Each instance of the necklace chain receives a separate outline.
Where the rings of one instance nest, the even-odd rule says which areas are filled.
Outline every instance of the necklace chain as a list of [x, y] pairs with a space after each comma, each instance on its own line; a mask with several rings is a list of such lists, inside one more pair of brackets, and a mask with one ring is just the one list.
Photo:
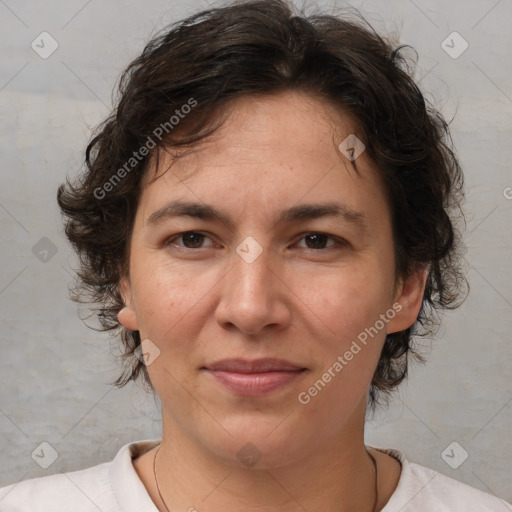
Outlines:
[[164, 499], [161, 493], [158, 482], [156, 470], [156, 459], [158, 454], [161, 447], [161, 443], [160, 443], [155, 454], [153, 462], [153, 469], [155, 481], [160, 500], [164, 504], [166, 511], [166, 512], [170, 512], [169, 508], [168, 508]]
[[[375, 478], [375, 498], [373, 507], [371, 512], [377, 512], [378, 498], [378, 475], [377, 464], [375, 459], [373, 455], [367, 450], [366, 450], [373, 463]], [[162, 495], [158, 482], [157, 474], [156, 469], [156, 459], [158, 454], [161, 447], [161, 443], [160, 443], [155, 454], [153, 461], [153, 469], [154, 477], [159, 497], [165, 508], [166, 512], [170, 512], [170, 511]]]

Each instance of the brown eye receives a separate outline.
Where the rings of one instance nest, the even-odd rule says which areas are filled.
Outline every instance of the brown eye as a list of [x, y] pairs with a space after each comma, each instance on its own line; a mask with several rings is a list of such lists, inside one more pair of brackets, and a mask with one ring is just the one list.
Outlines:
[[[331, 246], [336, 244], [336, 241], [330, 236], [326, 234], [320, 233], [308, 233], [300, 239], [306, 241], [306, 249], [314, 249], [318, 250], [325, 249]], [[329, 239], [335, 241], [329, 245], [326, 245]]]
[[202, 245], [205, 239], [210, 238], [205, 235], [198, 232], [193, 231], [189, 231], [176, 235], [167, 241], [166, 245], [172, 244], [181, 239], [182, 243], [177, 243], [178, 247], [190, 249], [198, 249], [203, 247]]
[[183, 240], [186, 247], [191, 248], [199, 248], [204, 240], [205, 236], [201, 234], [193, 232], [189, 232], [191, 233], [186, 233], [181, 236], [182, 240]]

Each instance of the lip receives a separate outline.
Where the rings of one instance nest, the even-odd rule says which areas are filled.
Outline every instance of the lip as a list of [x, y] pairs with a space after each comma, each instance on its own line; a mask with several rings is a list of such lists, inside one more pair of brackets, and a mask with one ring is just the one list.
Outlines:
[[243, 396], [261, 396], [283, 388], [291, 383], [304, 373], [308, 369], [282, 359], [265, 358], [265, 359], [250, 360], [236, 359], [227, 359], [210, 364], [202, 368], [224, 387], [235, 394]]

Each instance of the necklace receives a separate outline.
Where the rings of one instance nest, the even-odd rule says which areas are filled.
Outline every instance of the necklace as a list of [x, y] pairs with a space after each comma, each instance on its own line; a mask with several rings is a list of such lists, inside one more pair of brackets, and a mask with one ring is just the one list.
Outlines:
[[377, 464], [375, 459], [373, 455], [366, 449], [367, 454], [368, 454], [372, 461], [374, 469], [375, 479], [375, 485], [374, 490], [375, 498], [372, 510], [372, 512], [377, 512], [378, 498], [378, 473]]
[[154, 477], [156, 485], [160, 500], [164, 505], [167, 512], [170, 512], [161, 493], [158, 482], [156, 470], [156, 459], [160, 449], [161, 445], [161, 443], [160, 443], [155, 454], [153, 462], [153, 469]]
[[[378, 473], [376, 460], [370, 452], [366, 450], [373, 463], [375, 478], [375, 486], [374, 490], [375, 498], [373, 507], [371, 512], [377, 512], [378, 496]], [[159, 497], [165, 508], [167, 512], [170, 512], [162, 495], [158, 482], [156, 468], [156, 459], [160, 449], [162, 443], [160, 443], [155, 454], [153, 462], [153, 469], [154, 477]]]

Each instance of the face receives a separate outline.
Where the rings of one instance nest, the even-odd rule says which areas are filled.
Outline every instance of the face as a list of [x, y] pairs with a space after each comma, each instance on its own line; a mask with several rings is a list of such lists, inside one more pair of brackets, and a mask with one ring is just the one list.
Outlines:
[[421, 302], [425, 278], [418, 274], [405, 281], [396, 280], [390, 208], [376, 169], [364, 152], [356, 159], [357, 173], [349, 157], [337, 146], [357, 130], [348, 116], [317, 99], [291, 92], [268, 97], [238, 99], [230, 108], [226, 122], [213, 138], [190, 154], [173, 161], [169, 155], [160, 158], [158, 167], [150, 170], [141, 195], [131, 240], [129, 274], [121, 283], [126, 306], [118, 315], [123, 326], [139, 331], [149, 358], [147, 368], [153, 385], [162, 402], [164, 431], [179, 433], [196, 446], [235, 465], [245, 450], [257, 450], [267, 468], [299, 459], [362, 430], [367, 394], [386, 334], [405, 329], [415, 321]]

